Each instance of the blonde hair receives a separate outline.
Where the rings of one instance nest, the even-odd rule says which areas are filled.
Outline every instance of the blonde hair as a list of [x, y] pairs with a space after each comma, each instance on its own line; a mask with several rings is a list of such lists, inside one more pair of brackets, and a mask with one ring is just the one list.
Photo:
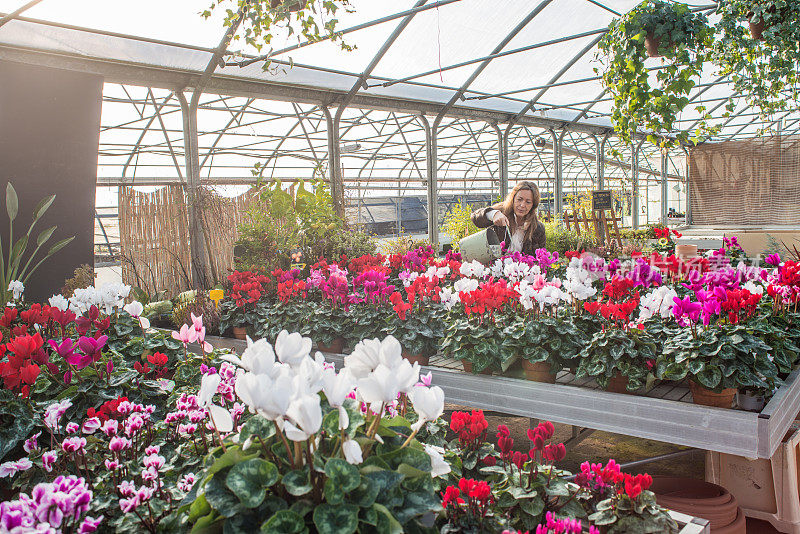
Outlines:
[[539, 190], [536, 184], [528, 181], [521, 181], [509, 192], [504, 201], [493, 206], [493, 208], [499, 210], [509, 219], [510, 225], [510, 230], [512, 234], [516, 231], [517, 227], [516, 217], [514, 213], [514, 201], [516, 196], [520, 191], [527, 190], [531, 192], [533, 197], [533, 205], [531, 209], [522, 221], [522, 226], [528, 225], [525, 229], [524, 241], [528, 241], [532, 239], [534, 233], [538, 227], [538, 219], [536, 211], [541, 199]]

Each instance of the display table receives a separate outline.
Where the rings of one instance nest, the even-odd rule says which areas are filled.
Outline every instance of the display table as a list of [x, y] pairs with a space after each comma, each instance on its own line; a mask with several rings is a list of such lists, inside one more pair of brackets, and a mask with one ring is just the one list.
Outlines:
[[[501, 376], [475, 375], [462, 371], [460, 362], [434, 357], [429, 366], [424, 366], [422, 373], [432, 372], [433, 384], [443, 388], [446, 402], [516, 416], [547, 420], [588, 429], [598, 430], [753, 458], [770, 458], [777, 449], [800, 409], [800, 370], [795, 371], [760, 413], [700, 406], [691, 403], [691, 394], [685, 385], [659, 384], [643, 395], [627, 395], [603, 391], [590, 379], [577, 380], [568, 372], [560, 372], [555, 385]], [[216, 348], [228, 348], [240, 354], [246, 347], [246, 341], [208, 336], [206, 340]], [[344, 355], [325, 353], [326, 359], [341, 367]]]

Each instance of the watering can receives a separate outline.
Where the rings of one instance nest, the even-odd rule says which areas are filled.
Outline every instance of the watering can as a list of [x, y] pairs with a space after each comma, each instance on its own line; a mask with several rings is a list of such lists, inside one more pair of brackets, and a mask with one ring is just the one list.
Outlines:
[[[487, 264], [493, 260], [501, 256], [501, 244], [492, 226], [485, 229], [465, 237], [459, 241], [459, 251], [464, 262], [468, 262], [476, 260], [482, 263]], [[508, 227], [505, 227], [507, 235], [509, 235]]]

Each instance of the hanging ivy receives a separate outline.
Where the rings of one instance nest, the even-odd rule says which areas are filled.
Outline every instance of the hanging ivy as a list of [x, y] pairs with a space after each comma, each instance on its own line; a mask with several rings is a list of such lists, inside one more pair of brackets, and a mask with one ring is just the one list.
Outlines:
[[[602, 78], [605, 87], [613, 98], [612, 122], [623, 143], [630, 143], [637, 131], [648, 132], [648, 139], [663, 148], [674, 144], [679, 141], [696, 143], [715, 131], [706, 123], [710, 117], [703, 105], [694, 106], [701, 119], [693, 132], [680, 131], [674, 127], [679, 114], [690, 105], [689, 94], [696, 85], [713, 42], [713, 32], [705, 15], [692, 11], [687, 5], [659, 0], [646, 0], [620, 18], [613, 20], [607, 33], [599, 44], [603, 66]], [[661, 56], [661, 63], [651, 70], [646, 63], [648, 59], [648, 47], [652, 54]]]

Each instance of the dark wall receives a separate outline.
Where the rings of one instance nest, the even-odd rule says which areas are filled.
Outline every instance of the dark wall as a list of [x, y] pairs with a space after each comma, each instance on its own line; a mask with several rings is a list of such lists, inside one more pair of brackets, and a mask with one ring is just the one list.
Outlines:
[[53, 225], [59, 225], [49, 244], [74, 234], [75, 240], [39, 267], [26, 285], [26, 301], [40, 301], [60, 291], [65, 279], [72, 276], [74, 269], [82, 264], [93, 264], [94, 215], [101, 102], [103, 79], [98, 76], [0, 61], [0, 236], [7, 259], [8, 252], [8, 218], [5, 207], [6, 184], [11, 180], [19, 197], [19, 213], [14, 223], [15, 238], [27, 231], [34, 206], [45, 196], [56, 194], [55, 201], [33, 231], [29, 252], [35, 248], [35, 239], [40, 231]]

